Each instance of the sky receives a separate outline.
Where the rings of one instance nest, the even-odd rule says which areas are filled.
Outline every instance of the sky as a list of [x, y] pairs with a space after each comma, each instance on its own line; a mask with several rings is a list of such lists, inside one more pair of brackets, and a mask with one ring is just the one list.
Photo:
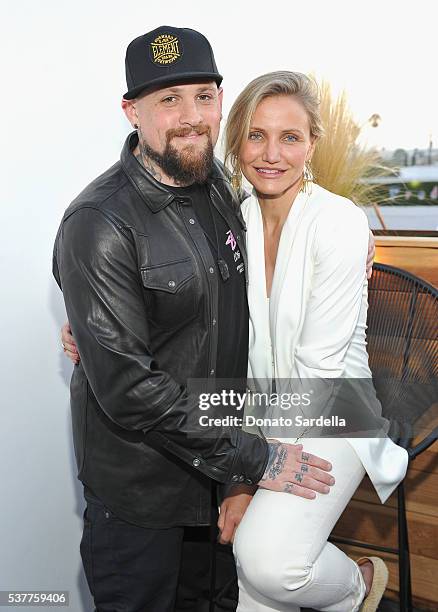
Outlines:
[[[289, 69], [310, 72], [330, 82], [335, 91], [345, 89], [356, 120], [364, 126], [364, 139], [371, 145], [386, 149], [428, 147], [430, 137], [438, 147], [438, 80], [436, 76], [438, 5], [432, 0], [366, 0], [315, 0], [311, 2], [288, 0], [269, 2], [258, 0], [238, 0], [209, 3], [204, 0], [167, 0], [152, 3], [145, 0], [127, 0], [123, 3], [113, 0], [40, 0], [23, 0], [17, 3], [3, 2], [0, 9], [3, 92], [0, 113], [0, 128], [17, 144], [17, 131], [32, 143], [41, 141], [49, 128], [59, 131], [61, 126], [73, 146], [79, 147], [79, 138], [94, 129], [104, 144], [112, 139], [116, 128], [126, 133], [128, 126], [120, 111], [120, 98], [124, 91], [124, 54], [127, 44], [135, 37], [162, 24], [192, 27], [206, 34], [213, 46], [219, 68], [224, 75], [224, 113], [225, 117], [235, 96], [250, 79], [264, 72], [280, 69]], [[367, 120], [375, 112], [383, 118], [378, 128], [368, 127]]]

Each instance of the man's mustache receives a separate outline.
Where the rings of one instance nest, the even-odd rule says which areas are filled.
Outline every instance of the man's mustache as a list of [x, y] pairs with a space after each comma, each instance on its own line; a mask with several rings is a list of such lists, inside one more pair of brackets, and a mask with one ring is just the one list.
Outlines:
[[173, 137], [185, 137], [195, 133], [199, 135], [206, 134], [210, 134], [211, 130], [209, 126], [205, 125], [199, 125], [197, 126], [171, 129], [166, 132], [167, 139], [168, 143]]

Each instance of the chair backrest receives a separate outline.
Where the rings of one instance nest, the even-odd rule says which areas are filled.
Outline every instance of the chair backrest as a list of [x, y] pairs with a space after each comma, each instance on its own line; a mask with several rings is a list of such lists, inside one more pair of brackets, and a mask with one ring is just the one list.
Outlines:
[[382, 264], [375, 264], [372, 277], [369, 282], [369, 303], [367, 336], [369, 360], [375, 386], [382, 405], [384, 417], [409, 424], [412, 433], [417, 435], [419, 427], [427, 429], [433, 425], [433, 418], [438, 412], [438, 290], [421, 279], [405, 271]]

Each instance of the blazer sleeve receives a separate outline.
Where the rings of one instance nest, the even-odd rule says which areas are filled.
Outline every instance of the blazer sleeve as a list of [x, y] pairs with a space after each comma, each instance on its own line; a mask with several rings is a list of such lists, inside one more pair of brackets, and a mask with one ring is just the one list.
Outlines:
[[56, 240], [54, 255], [54, 275], [63, 292], [67, 313], [81, 356], [81, 365], [102, 411], [120, 428], [141, 431], [145, 434], [145, 443], [168, 450], [206, 475], [221, 482], [230, 482], [236, 475], [256, 482], [262, 477], [267, 461], [268, 450], [265, 442], [234, 427], [220, 426], [208, 429], [200, 426], [198, 398], [174, 380], [170, 374], [159, 367], [151, 348], [149, 328], [139, 276], [135, 247], [129, 230], [107, 214], [91, 207], [78, 210], [63, 221]]
[[364, 299], [366, 304], [366, 264], [368, 245], [368, 223], [365, 214], [350, 201], [342, 199], [342, 205], [331, 212], [328, 202], [327, 211], [323, 212], [318, 220], [314, 235], [313, 252], [313, 274], [303, 323], [295, 349], [293, 378], [334, 378], [341, 377], [344, 371], [344, 358], [355, 329]]

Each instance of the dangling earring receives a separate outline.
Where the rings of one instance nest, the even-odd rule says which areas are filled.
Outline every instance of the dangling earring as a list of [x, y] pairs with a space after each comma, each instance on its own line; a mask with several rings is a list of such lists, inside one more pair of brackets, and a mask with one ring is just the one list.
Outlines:
[[231, 184], [233, 188], [236, 192], [240, 191], [242, 187], [242, 177], [240, 173], [235, 171], [234, 171], [232, 175], [231, 176]]
[[231, 175], [230, 181], [233, 188], [236, 192], [239, 192], [242, 188], [242, 175], [240, 167], [240, 165], [237, 160], [232, 164], [233, 168], [233, 171]]
[[310, 163], [310, 160], [306, 160], [303, 173], [303, 178], [302, 185], [300, 190], [301, 192], [310, 193], [311, 191], [311, 186], [313, 182], [314, 178]]

